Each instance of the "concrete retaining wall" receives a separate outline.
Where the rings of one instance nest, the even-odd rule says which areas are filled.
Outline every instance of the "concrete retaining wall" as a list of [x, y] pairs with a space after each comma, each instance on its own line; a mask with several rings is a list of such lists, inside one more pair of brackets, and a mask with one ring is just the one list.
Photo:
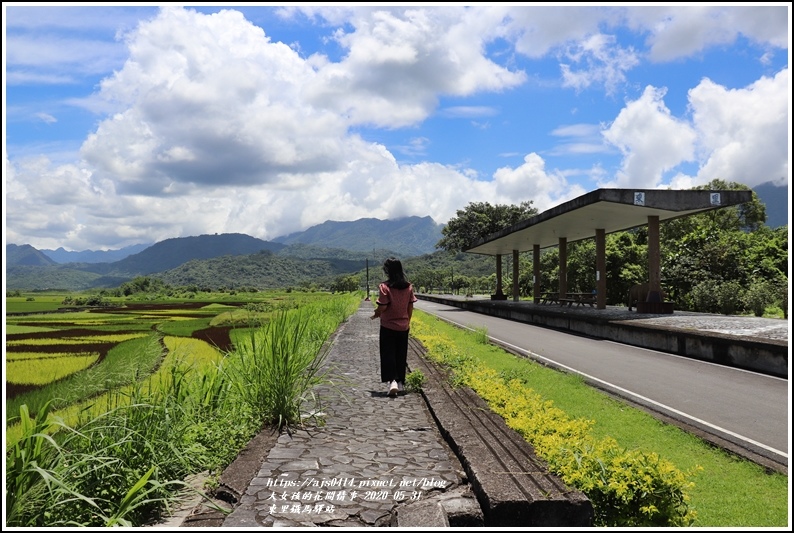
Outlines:
[[565, 314], [550, 306], [528, 305], [519, 307], [487, 300], [459, 300], [424, 294], [418, 295], [421, 299], [501, 318], [587, 335], [596, 338], [604, 339], [729, 366], [760, 372], [780, 377], [788, 377], [788, 343], [769, 339], [750, 338], [744, 339], [712, 332], [645, 325], [636, 320], [618, 320], [598, 318], [598, 309], [586, 315]]

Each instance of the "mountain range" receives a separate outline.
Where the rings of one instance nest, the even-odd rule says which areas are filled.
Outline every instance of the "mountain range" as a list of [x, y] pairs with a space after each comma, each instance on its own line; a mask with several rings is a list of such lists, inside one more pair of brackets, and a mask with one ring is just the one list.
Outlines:
[[442, 238], [441, 227], [430, 217], [406, 217], [394, 220], [362, 219], [352, 222], [327, 221], [306, 231], [289, 235], [273, 241], [267, 241], [243, 234], [220, 234], [166, 239], [115, 261], [99, 262], [96, 253], [85, 256], [76, 255], [93, 261], [58, 263], [55, 258], [69, 258], [63, 252], [39, 250], [29, 245], [6, 244], [6, 289], [38, 290], [52, 288], [70, 290], [115, 287], [138, 276], [153, 275], [172, 285], [198, 284], [213, 287], [280, 287], [357, 272], [365, 268], [368, 260], [380, 262], [387, 256], [410, 257], [434, 252], [436, 243]]
[[[357, 252], [364, 252], [380, 248], [387, 248], [396, 252], [403, 257], [415, 256], [434, 251], [435, 245], [442, 237], [441, 230], [443, 226], [435, 223], [431, 217], [407, 217], [396, 220], [382, 220], [374, 218], [364, 218], [349, 222], [327, 221], [303, 231], [274, 239], [274, 242], [287, 245], [294, 244], [320, 245], [325, 247], [344, 249]], [[356, 238], [351, 240], [351, 235]]]
[[152, 245], [152, 243], [147, 244], [138, 244], [115, 250], [110, 250], [104, 251], [100, 250], [68, 251], [61, 247], [55, 250], [47, 249], [39, 250], [45, 255], [57, 263], [95, 263], [119, 261], [130, 255], [140, 252]]

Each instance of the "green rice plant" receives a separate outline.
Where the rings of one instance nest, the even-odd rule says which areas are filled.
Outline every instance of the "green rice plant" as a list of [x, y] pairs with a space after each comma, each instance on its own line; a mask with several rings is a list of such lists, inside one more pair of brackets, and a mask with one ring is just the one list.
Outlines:
[[210, 325], [211, 317], [206, 318], [185, 320], [171, 320], [162, 322], [158, 326], [158, 331], [166, 335], [170, 335], [188, 337], [195, 331], [207, 328]]
[[58, 380], [87, 368], [94, 364], [98, 359], [99, 353], [90, 353], [86, 354], [70, 354], [57, 357], [49, 357], [34, 359], [29, 358], [14, 360], [6, 361], [6, 381], [10, 383], [23, 384], [44, 385]]
[[34, 339], [6, 340], [6, 346], [37, 346], [60, 345], [77, 345], [91, 343], [119, 343], [128, 340], [141, 337], [146, 336], [146, 332], [141, 331], [137, 333], [126, 333], [116, 334], [108, 333], [102, 334], [102, 333], [92, 336], [74, 337], [70, 336], [64, 337], [40, 338]]
[[62, 302], [65, 295], [59, 295], [45, 296], [37, 294], [34, 300], [28, 300], [29, 296], [13, 297], [6, 297], [6, 313], [28, 313], [42, 311], [53, 311], [63, 306]]
[[[105, 358], [99, 363], [81, 372], [75, 373], [44, 388], [20, 395], [7, 401], [7, 413], [18, 412], [21, 405], [25, 404], [31, 413], [37, 413], [45, 403], [52, 402], [52, 410], [60, 409], [77, 402], [96, 396], [116, 387], [127, 385], [150, 374], [162, 360], [164, 354], [159, 334], [152, 334], [144, 338], [135, 339], [121, 343], [110, 350]], [[6, 440], [12, 442], [14, 435], [18, 435], [10, 423], [7, 428]]]
[[217, 303], [211, 303], [202, 307], [201, 309], [211, 311], [214, 315], [219, 311], [234, 310], [236, 307], [227, 304]]
[[169, 352], [178, 355], [168, 364], [177, 365], [184, 361], [189, 361], [189, 364], [193, 366], [199, 365], [203, 366], [209, 363], [217, 361], [221, 359], [222, 355], [217, 349], [200, 339], [168, 336], [162, 340]]
[[62, 313], [48, 313], [9, 317], [6, 318], [12, 323], [20, 321], [28, 322], [33, 321], [40, 325], [49, 323], [58, 324], [68, 324], [70, 325], [78, 323], [82, 326], [85, 325], [97, 325], [121, 322], [129, 320], [129, 316], [121, 314], [104, 313], [85, 311], [79, 311], [66, 314]]
[[[6, 352], [6, 362], [15, 361], [20, 361], [34, 359], [57, 359], [78, 356], [85, 356], [85, 353], [63, 352]], [[6, 377], [9, 382], [14, 381], [9, 374], [7, 369]]]
[[233, 309], [235, 310], [226, 311], [218, 314], [213, 317], [210, 322], [209, 326], [226, 326], [245, 325], [249, 325], [250, 323], [252, 313], [246, 309]]
[[141, 331], [136, 333], [116, 333], [118, 334], [106, 333], [93, 336], [80, 337], [76, 339], [78, 340], [89, 343], [94, 342], [105, 342], [120, 343], [125, 341], [143, 337], [147, 335], [145, 332]]
[[78, 346], [86, 344], [86, 340], [75, 338], [45, 338], [43, 339], [35, 339], [13, 340], [6, 341], [6, 346], [15, 349], [19, 349], [18, 347], [26, 348], [30, 349], [39, 346], [43, 347], [48, 346]]
[[128, 333], [132, 331], [137, 331], [142, 333], [151, 331], [152, 327], [152, 323], [150, 322], [127, 319], [129, 320], [108, 324], [104, 324], [94, 325], [90, 328], [98, 332], [114, 332], [119, 331], [124, 333]]
[[42, 327], [36, 326], [31, 326], [11, 324], [10, 325], [6, 319], [6, 327], [5, 331], [6, 335], [19, 334], [26, 334], [42, 332], [47, 332], [54, 331], [53, 328]]

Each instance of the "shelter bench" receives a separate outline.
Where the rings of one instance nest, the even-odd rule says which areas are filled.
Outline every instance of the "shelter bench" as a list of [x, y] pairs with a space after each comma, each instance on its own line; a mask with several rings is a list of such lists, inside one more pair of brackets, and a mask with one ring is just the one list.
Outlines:
[[570, 308], [574, 304], [582, 306], [586, 304], [592, 307], [596, 302], [596, 295], [593, 293], [567, 293], [565, 298], [559, 298], [559, 302], [562, 306], [567, 304]]
[[548, 304], [559, 303], [558, 293], [554, 292], [545, 292], [547, 293], [542, 293], [538, 300], [538, 304]]

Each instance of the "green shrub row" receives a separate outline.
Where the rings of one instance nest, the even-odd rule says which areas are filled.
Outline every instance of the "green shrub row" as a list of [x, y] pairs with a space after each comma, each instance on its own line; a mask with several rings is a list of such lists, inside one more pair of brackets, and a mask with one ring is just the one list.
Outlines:
[[694, 311], [708, 313], [716, 313], [728, 315], [734, 315], [750, 312], [755, 316], [761, 317], [765, 316], [769, 308], [776, 308], [782, 310], [784, 318], [788, 318], [788, 279], [780, 278], [773, 281], [763, 279], [753, 280], [747, 288], [737, 281], [706, 280], [694, 286], [691, 292], [691, 305]]

